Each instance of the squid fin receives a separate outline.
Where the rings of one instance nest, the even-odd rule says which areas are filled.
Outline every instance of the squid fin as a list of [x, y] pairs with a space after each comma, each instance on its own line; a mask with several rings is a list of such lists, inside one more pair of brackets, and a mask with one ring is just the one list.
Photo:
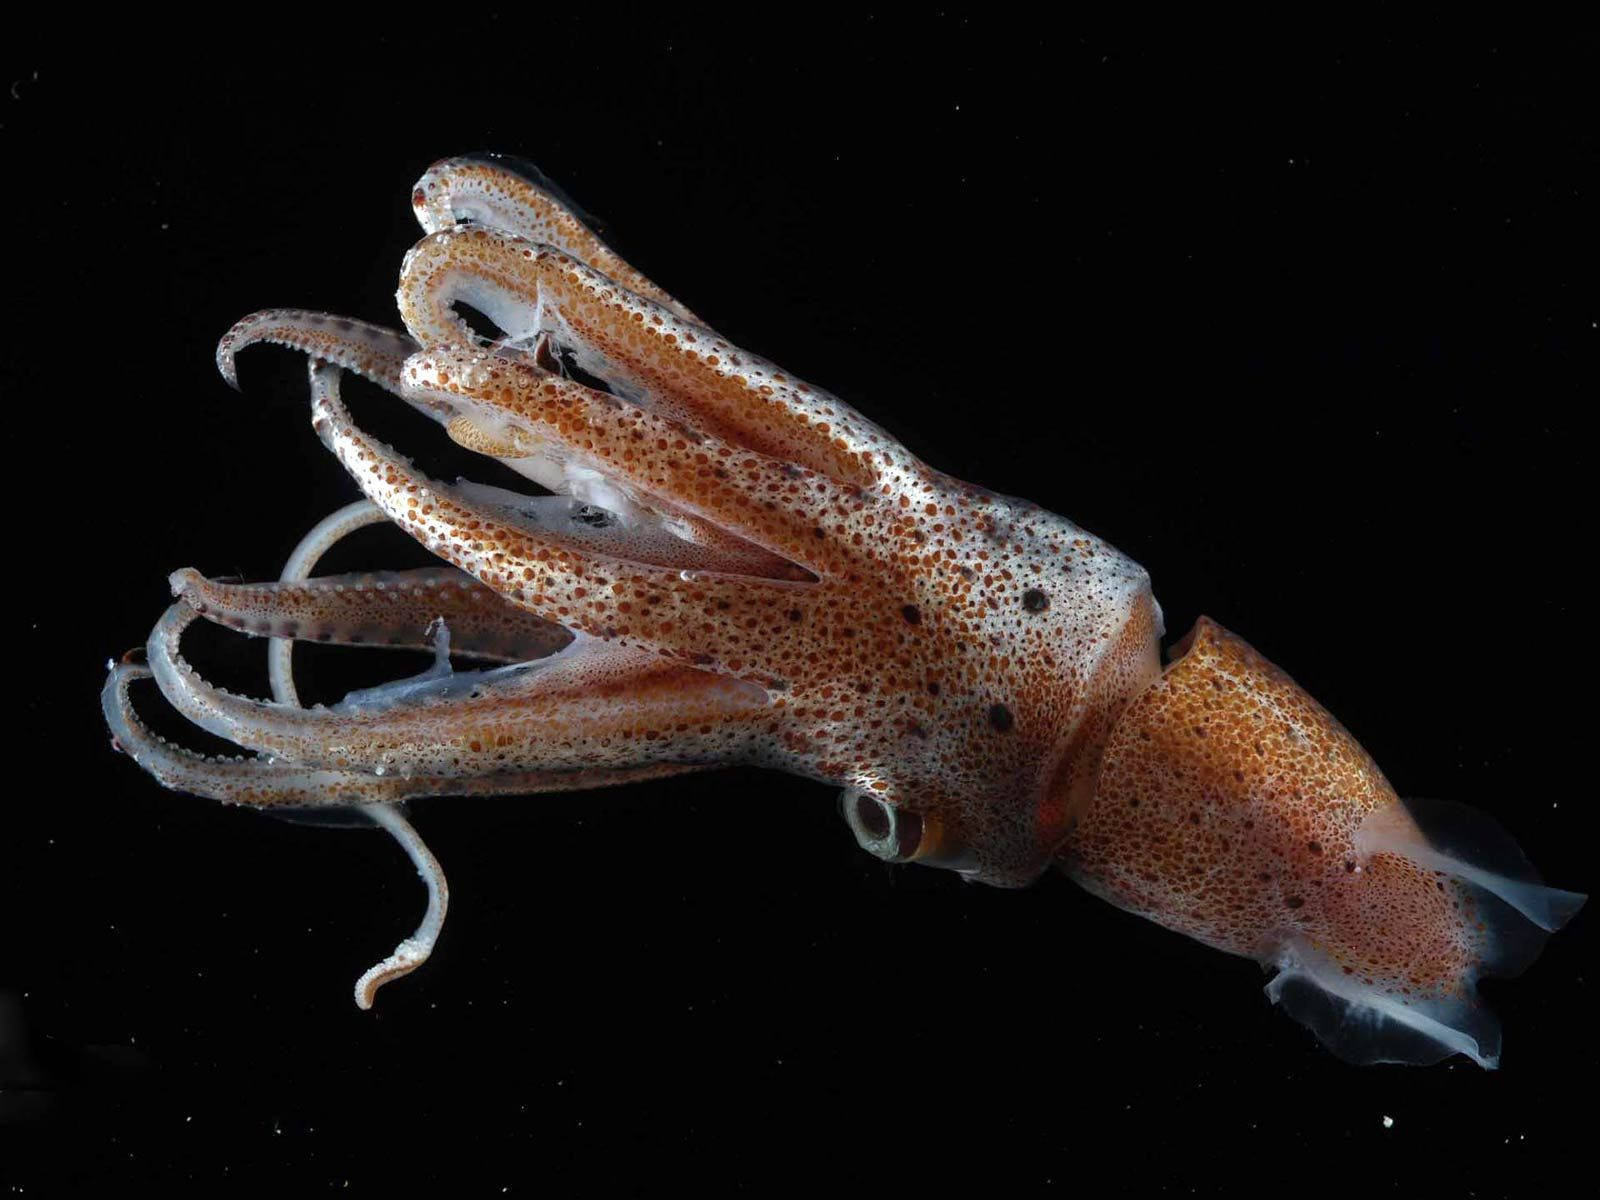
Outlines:
[[[1358, 851], [1397, 853], [1423, 867], [1441, 872], [1480, 892], [1489, 892], [1547, 935], [1559, 929], [1581, 909], [1587, 898], [1585, 894], [1548, 887], [1511, 835], [1492, 816], [1466, 805], [1442, 800], [1412, 798], [1402, 801], [1405, 820], [1399, 812], [1376, 812], [1365, 820], [1356, 835]], [[1542, 936], [1529, 959], [1513, 967], [1501, 962], [1485, 964], [1497, 968], [1486, 973], [1497, 975], [1516, 975], [1535, 957], [1544, 940]], [[1515, 935], [1514, 924], [1501, 932]]]
[[1264, 989], [1270, 1000], [1312, 1031], [1330, 1053], [1357, 1066], [1384, 1063], [1431, 1065], [1460, 1052], [1487, 1069], [1498, 1068], [1502, 1041], [1498, 1019], [1483, 1004], [1470, 985], [1455, 995], [1401, 1002], [1344, 974], [1342, 968], [1306, 942], [1293, 942], [1283, 948], [1272, 965], [1279, 969]]
[[1587, 899], [1583, 894], [1547, 887], [1510, 835], [1492, 817], [1466, 806], [1444, 801], [1410, 800], [1367, 817], [1355, 835], [1355, 847], [1361, 856], [1395, 855], [1421, 868], [1437, 887], [1454, 891], [1456, 924], [1427, 933], [1461, 948], [1459, 977], [1435, 988], [1408, 987], [1402, 977], [1352, 969], [1347, 957], [1339, 961], [1311, 935], [1289, 938], [1264, 965], [1278, 970], [1265, 989], [1269, 998], [1312, 1031], [1336, 1056], [1357, 1064], [1388, 1062], [1427, 1065], [1460, 1052], [1489, 1070], [1499, 1065], [1501, 1042], [1499, 1022], [1477, 994], [1476, 981], [1483, 976], [1507, 977], [1519, 974], [1536, 959], [1548, 937], [1577, 913]]

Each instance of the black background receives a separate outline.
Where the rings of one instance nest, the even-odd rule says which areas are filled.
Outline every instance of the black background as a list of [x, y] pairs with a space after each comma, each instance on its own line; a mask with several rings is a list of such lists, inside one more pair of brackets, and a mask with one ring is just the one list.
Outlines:
[[[1260, 971], [1108, 908], [1056, 876], [1011, 893], [865, 857], [817, 784], [745, 770], [573, 796], [422, 803], [416, 819], [453, 881], [452, 912], [434, 961], [358, 1013], [349, 984], [416, 922], [422, 891], [384, 837], [293, 825], [162, 791], [109, 748], [96, 705], [105, 659], [143, 641], [176, 566], [269, 579], [311, 523], [357, 494], [308, 429], [298, 356], [253, 351], [235, 396], [210, 367], [214, 341], [242, 313], [304, 305], [390, 323], [414, 179], [437, 156], [486, 149], [528, 156], [602, 220], [613, 245], [733, 340], [842, 395], [938, 467], [1070, 516], [1150, 567], [1174, 637], [1205, 612], [1254, 642], [1342, 718], [1403, 792], [1462, 800], [1498, 815], [1555, 884], [1591, 887], [1593, 697], [1581, 689], [1593, 547], [1591, 408], [1596, 382], [1594, 55], [1570, 53], [1571, 30], [1473, 40], [1376, 28], [1047, 32], [999, 18], [807, 15], [796, 27], [633, 15], [392, 19], [330, 43], [323, 22], [289, 12], [274, 37], [241, 28], [181, 52], [140, 40], [89, 55], [69, 30], [18, 54], [0, 91], [10, 224], [4, 392], [11, 418], [12, 740], [0, 838], [0, 1029], [12, 1085], [0, 1099], [0, 1177], [34, 1192], [152, 1179], [167, 1188], [458, 1186], [469, 1195], [880, 1186], [1283, 1194], [1309, 1186], [1523, 1195], [1582, 1150], [1594, 1068], [1585, 914], [1522, 980], [1485, 987], [1507, 1028], [1504, 1067], [1349, 1068], [1265, 1002]], [[259, 648], [196, 632], [194, 658], [224, 682], [264, 695]], [[399, 672], [395, 656], [305, 656], [313, 697]], [[336, 567], [414, 563], [417, 554], [381, 531], [352, 541]], [[427, 465], [453, 462], [425, 432], [351, 389]]]

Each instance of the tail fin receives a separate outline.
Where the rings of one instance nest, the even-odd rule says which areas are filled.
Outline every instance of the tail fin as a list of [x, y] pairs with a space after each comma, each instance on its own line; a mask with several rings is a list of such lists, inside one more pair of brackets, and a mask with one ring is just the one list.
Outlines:
[[[1544, 886], [1540, 875], [1509, 833], [1493, 817], [1469, 806], [1443, 800], [1409, 799], [1402, 801], [1404, 813], [1382, 809], [1363, 820], [1355, 839], [1358, 852], [1397, 852], [1424, 868], [1439, 871], [1475, 888], [1493, 894], [1547, 934], [1558, 930], [1582, 908], [1587, 895]], [[1495, 975], [1520, 973], [1527, 961], [1507, 972], [1489, 971]], [[1540, 938], [1529, 963], [1545, 940]]]
[[1280, 968], [1264, 989], [1270, 1000], [1306, 1027], [1337, 1057], [1359, 1066], [1380, 1063], [1431, 1065], [1460, 1052], [1488, 1070], [1499, 1066], [1501, 1035], [1498, 1020], [1479, 999], [1470, 983], [1458, 993], [1400, 998], [1388, 989], [1349, 975], [1329, 956], [1319, 953], [1312, 944], [1296, 941], [1284, 947], [1272, 965]]
[[1502, 977], [1518, 975], [1537, 957], [1548, 937], [1581, 909], [1586, 896], [1544, 886], [1534, 868], [1504, 829], [1489, 816], [1458, 803], [1412, 800], [1375, 811], [1362, 822], [1353, 839], [1365, 875], [1350, 904], [1340, 908], [1330, 928], [1297, 935], [1278, 948], [1268, 964], [1279, 970], [1266, 989], [1270, 999], [1311, 1029], [1334, 1054], [1356, 1063], [1392, 1062], [1430, 1064], [1459, 1052], [1492, 1069], [1500, 1058], [1500, 1024], [1477, 995], [1475, 983], [1483, 975]]

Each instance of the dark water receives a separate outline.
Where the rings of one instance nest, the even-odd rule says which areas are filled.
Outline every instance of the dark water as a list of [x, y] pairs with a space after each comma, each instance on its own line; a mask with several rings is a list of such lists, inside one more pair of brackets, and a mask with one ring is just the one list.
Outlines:
[[[1592, 891], [1592, 698], [1580, 689], [1589, 621], [1596, 343], [1594, 131], [1578, 89], [1597, 63], [1499, 43], [1394, 37], [1064, 36], [963, 17], [812, 19], [804, 31], [541, 15], [366, 33], [342, 48], [230, 38], [203, 58], [132, 49], [87, 56], [75, 35], [19, 49], [1, 131], [14, 184], [5, 385], [12, 423], [12, 768], [0, 854], [6, 951], [0, 961], [0, 1178], [31, 1192], [115, 1187], [373, 1189], [396, 1181], [498, 1195], [778, 1189], [796, 1180], [939, 1191], [969, 1177], [992, 1191], [1103, 1191], [1293, 1195], [1307, 1187], [1524, 1196], [1585, 1147], [1594, 1068], [1588, 913], [1520, 980], [1486, 988], [1506, 1028], [1504, 1069], [1346, 1067], [1266, 1003], [1261, 972], [1100, 904], [1058, 877], [1009, 893], [866, 858], [817, 784], [745, 770], [578, 796], [422, 803], [416, 817], [454, 885], [447, 933], [432, 963], [358, 1013], [349, 984], [417, 920], [422, 890], [384, 837], [284, 823], [163, 792], [107, 747], [96, 704], [105, 659], [143, 641], [177, 566], [268, 579], [305, 529], [356, 492], [308, 430], [298, 356], [252, 351], [235, 396], [211, 368], [213, 343], [238, 315], [273, 304], [323, 308], [390, 324], [414, 178], [439, 155], [494, 148], [531, 158], [602, 222], [612, 244], [734, 340], [839, 393], [939, 467], [1070, 516], [1149, 566], [1174, 636], [1205, 612], [1247, 637], [1342, 718], [1403, 792], [1466, 801], [1498, 816], [1555, 885]], [[194, 657], [230, 686], [263, 695], [259, 648], [196, 632]], [[309, 655], [306, 677], [330, 696], [399, 671], [394, 658]], [[376, 534], [343, 550], [345, 567], [413, 564], [417, 552]]]

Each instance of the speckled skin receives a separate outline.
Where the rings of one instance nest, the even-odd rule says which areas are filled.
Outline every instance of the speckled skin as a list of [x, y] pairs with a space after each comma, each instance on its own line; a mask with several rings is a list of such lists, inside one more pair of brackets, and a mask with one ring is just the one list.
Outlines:
[[[1077, 879], [1116, 903], [1227, 951], [1276, 962], [1291, 948], [1329, 957], [1361, 984], [1397, 995], [1464, 988], [1484, 956], [1459, 891], [1404, 857], [1359, 841], [1371, 813], [1407, 819], [1380, 772], [1330, 714], [1241, 641], [1204, 619], [1164, 676], [1157, 660], [1162, 621], [1143, 568], [1065, 519], [940, 474], [837, 398], [728, 343], [610, 250], [543, 185], [489, 160], [446, 160], [429, 169], [412, 195], [427, 236], [405, 257], [397, 298], [406, 333], [321, 314], [279, 309], [245, 318], [221, 340], [217, 363], [231, 384], [238, 350], [266, 340], [309, 354], [314, 430], [380, 511], [455, 569], [270, 585], [219, 584], [189, 569], [172, 576], [177, 601], [149, 639], [148, 663], [115, 667], [104, 705], [118, 745], [169, 786], [254, 805], [383, 804], [413, 796], [597, 786], [734, 762], [777, 767], [844, 788], [845, 814], [863, 847], [888, 859], [934, 862], [995, 885], [1025, 885], [1058, 858]], [[520, 666], [411, 684], [313, 711], [234, 696], [208, 685], [178, 655], [180, 633], [197, 616], [271, 636], [425, 646], [429, 621], [442, 616], [462, 652]], [[435, 481], [357, 427], [339, 395], [340, 373], [363, 375], [441, 423], [449, 437], [571, 500]], [[127, 688], [147, 675], [185, 716], [258, 756], [207, 761], [153, 738], [132, 713]], [[458, 303], [477, 308], [505, 332], [485, 342], [456, 314]]]
[[1379, 769], [1344, 728], [1288, 677], [1235, 635], [1202, 617], [1170, 670], [1128, 706], [1108, 740], [1096, 793], [1062, 856], [1069, 873], [1088, 888], [1127, 909], [1228, 952], [1270, 961], [1292, 939], [1310, 942], [1361, 983], [1400, 995], [1460, 990], [1475, 966], [1482, 944], [1473, 901], [1452, 882], [1392, 852], [1373, 852], [1357, 839], [1364, 821], [1377, 811], [1410, 826], [1410, 819]]

